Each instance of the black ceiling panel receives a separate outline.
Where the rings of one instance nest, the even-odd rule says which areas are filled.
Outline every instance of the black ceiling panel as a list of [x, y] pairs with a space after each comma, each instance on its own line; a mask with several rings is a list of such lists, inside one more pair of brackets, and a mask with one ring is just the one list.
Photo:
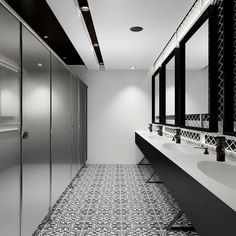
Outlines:
[[[5, 0], [17, 13], [45, 42], [57, 53], [60, 58], [64, 60], [66, 64], [71, 64], [84, 65], [84, 63], [66, 34], [54, 15], [50, 8], [46, 2], [46, 0]], [[48, 36], [48, 39], [43, 39], [44, 34]]]
[[[82, 11], [83, 16], [88, 32], [92, 43], [98, 60], [99, 64], [102, 65], [104, 64], [100, 48], [96, 33], [92, 18], [92, 16], [89, 9], [89, 11]], [[83, 6], [89, 7], [88, 2], [87, 0], [78, 0], [78, 3], [80, 8], [85, 7]], [[96, 43], [96, 47], [95, 45]]]

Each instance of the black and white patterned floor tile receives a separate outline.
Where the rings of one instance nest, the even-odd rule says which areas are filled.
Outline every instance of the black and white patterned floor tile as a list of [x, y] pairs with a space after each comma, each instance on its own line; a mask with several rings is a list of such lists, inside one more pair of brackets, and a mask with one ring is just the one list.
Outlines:
[[[181, 235], [192, 236], [199, 235], [195, 232], [171, 231], [165, 231], [165, 228], [169, 222], [179, 210], [178, 206], [168, 191], [163, 184], [149, 184], [145, 183], [152, 172], [151, 166], [121, 165], [89, 165], [88, 168], [83, 169], [81, 176], [74, 181], [74, 189], [66, 194], [51, 216], [51, 220], [44, 227], [39, 235], [42, 236], [155, 236], [177, 236]], [[185, 216], [178, 223], [189, 224]]]

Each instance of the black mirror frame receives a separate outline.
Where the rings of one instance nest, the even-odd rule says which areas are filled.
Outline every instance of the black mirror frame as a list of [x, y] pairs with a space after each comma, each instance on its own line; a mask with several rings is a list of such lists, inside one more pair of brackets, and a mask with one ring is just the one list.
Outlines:
[[234, 25], [234, 4], [232, 0], [228, 0], [223, 2], [224, 12], [224, 86], [224, 97], [223, 128], [223, 134], [227, 135], [236, 136], [236, 132], [234, 130], [234, 106], [235, 102], [234, 93], [235, 73], [236, 66], [234, 64], [236, 57], [234, 54], [235, 50], [234, 49], [234, 38], [235, 30], [233, 29]]
[[[180, 112], [179, 114], [180, 108], [179, 106], [180, 102], [179, 103], [180, 93], [179, 87], [180, 79], [180, 50], [179, 48], [175, 48], [166, 59], [162, 64], [163, 71], [163, 75], [164, 85], [162, 89], [163, 89], [164, 105], [165, 109], [163, 112], [163, 120], [162, 124], [164, 125], [171, 126], [179, 126], [180, 122]], [[175, 115], [174, 124], [170, 124], [166, 123], [166, 81], [166, 66], [171, 59], [175, 58], [175, 79], [174, 77], [175, 82], [175, 112], [174, 117]]]
[[[181, 77], [180, 86], [180, 106], [179, 104], [180, 110], [180, 127], [189, 129], [212, 132], [218, 132], [218, 125], [217, 102], [217, 84], [215, 80], [217, 77], [217, 62], [215, 59], [217, 56], [217, 43], [215, 39], [217, 38], [217, 27], [216, 12], [215, 7], [212, 5], [207, 8], [207, 9], [192, 27], [180, 42], [180, 79]], [[209, 54], [208, 52], [209, 58], [209, 68], [208, 72], [209, 90], [208, 100], [209, 102], [208, 106], [209, 108], [209, 128], [194, 127], [185, 125], [185, 45], [187, 42], [208, 19], [209, 21]]]
[[[165, 112], [165, 98], [163, 92], [163, 87], [165, 87], [165, 82], [163, 78], [163, 68], [161, 67], [160, 66], [152, 76], [152, 123], [157, 124], [163, 124], [164, 120], [163, 122], [164, 117], [163, 115]], [[159, 73], [159, 122], [156, 122], [155, 115], [156, 117], [155, 104], [155, 89], [156, 77]]]

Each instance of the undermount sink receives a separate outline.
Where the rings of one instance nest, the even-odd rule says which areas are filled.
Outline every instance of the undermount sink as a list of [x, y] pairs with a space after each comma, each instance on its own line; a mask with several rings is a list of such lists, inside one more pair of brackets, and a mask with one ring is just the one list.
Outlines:
[[189, 155], [201, 155], [205, 152], [203, 151], [205, 150], [199, 149], [194, 148], [194, 146], [187, 144], [182, 144], [170, 143], [166, 143], [162, 145], [166, 150], [174, 152], [178, 154]]
[[222, 184], [232, 189], [236, 190], [236, 180], [235, 182], [236, 176], [236, 166], [227, 164], [223, 162], [202, 161], [201, 161], [198, 164], [198, 166], [199, 170], [209, 177]]

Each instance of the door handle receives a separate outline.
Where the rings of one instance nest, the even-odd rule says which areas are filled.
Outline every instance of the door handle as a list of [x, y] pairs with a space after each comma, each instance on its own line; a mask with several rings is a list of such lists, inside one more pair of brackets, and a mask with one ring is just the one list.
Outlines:
[[29, 132], [28, 131], [24, 131], [22, 134], [22, 139], [27, 139], [29, 135]]

